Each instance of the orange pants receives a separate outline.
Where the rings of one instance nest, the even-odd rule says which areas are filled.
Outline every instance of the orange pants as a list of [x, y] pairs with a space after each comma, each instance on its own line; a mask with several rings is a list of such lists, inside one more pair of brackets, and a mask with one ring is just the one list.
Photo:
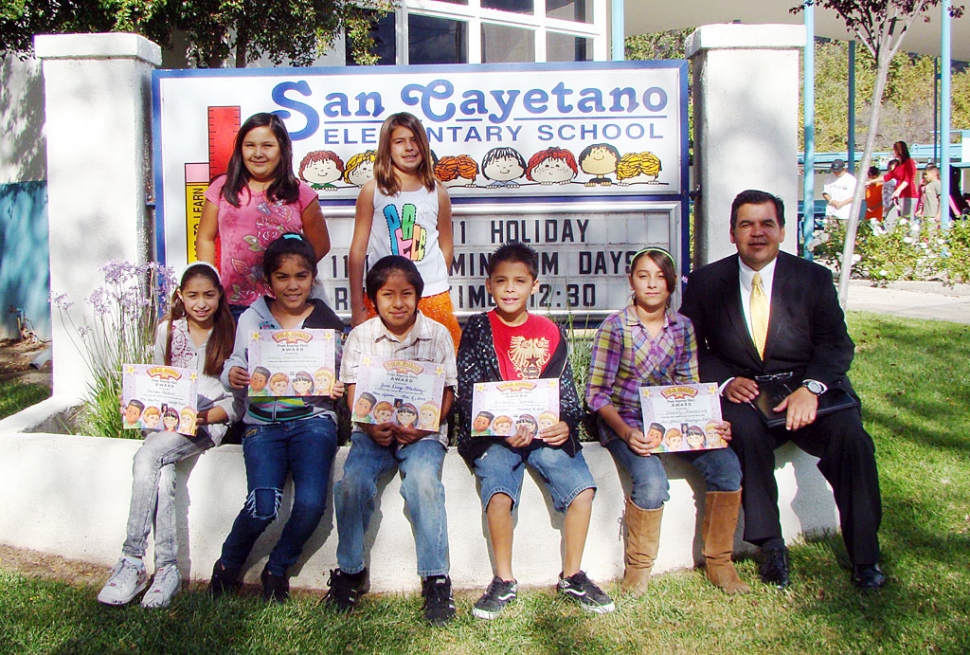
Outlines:
[[[418, 304], [418, 309], [427, 317], [445, 326], [451, 335], [453, 340], [456, 352], [460, 341], [461, 329], [454, 313], [450, 292], [446, 291], [435, 295], [421, 298]], [[368, 318], [372, 318], [377, 316], [376, 310], [369, 296], [365, 295], [364, 300]]]

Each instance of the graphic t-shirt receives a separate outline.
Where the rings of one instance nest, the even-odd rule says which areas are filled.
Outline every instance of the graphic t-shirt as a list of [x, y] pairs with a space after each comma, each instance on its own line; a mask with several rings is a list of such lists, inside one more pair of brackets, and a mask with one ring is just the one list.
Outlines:
[[429, 297], [449, 290], [448, 272], [438, 241], [438, 201], [437, 192], [423, 188], [416, 191], [401, 192], [393, 196], [386, 196], [375, 186], [374, 197], [374, 214], [367, 252], [370, 265], [386, 255], [401, 255], [411, 260], [419, 271], [425, 284], [422, 297]]
[[561, 334], [559, 328], [549, 319], [531, 313], [522, 325], [511, 327], [502, 322], [494, 310], [487, 314], [493, 332], [494, 346], [503, 380], [538, 379], [545, 369], [559, 345]]
[[220, 276], [230, 304], [249, 306], [257, 299], [270, 293], [269, 285], [264, 281], [262, 267], [263, 254], [269, 244], [287, 232], [303, 233], [302, 212], [313, 202], [318, 202], [318, 195], [306, 183], [300, 182], [300, 195], [296, 203], [288, 203], [281, 201], [269, 202], [263, 192], [249, 194], [248, 187], [239, 194], [240, 207], [234, 207], [221, 195], [227, 177], [221, 176], [215, 179], [205, 194], [206, 199], [218, 206], [218, 229], [221, 246], [221, 254], [219, 264]]

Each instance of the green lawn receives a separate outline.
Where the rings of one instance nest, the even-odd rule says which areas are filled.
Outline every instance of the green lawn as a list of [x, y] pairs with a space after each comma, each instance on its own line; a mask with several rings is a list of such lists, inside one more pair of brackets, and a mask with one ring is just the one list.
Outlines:
[[50, 388], [46, 385], [35, 383], [26, 383], [16, 380], [0, 382], [0, 419], [4, 418], [18, 412], [51, 396]]
[[884, 567], [892, 583], [880, 593], [862, 594], [849, 583], [841, 541], [835, 537], [792, 548], [793, 586], [784, 593], [757, 584], [755, 561], [739, 562], [740, 574], [754, 586], [751, 595], [730, 598], [709, 585], [697, 570], [656, 577], [648, 595], [636, 601], [619, 596], [617, 613], [600, 617], [588, 616], [553, 596], [548, 589], [526, 590], [501, 619], [488, 623], [470, 617], [470, 607], [481, 590], [458, 594], [459, 616], [448, 628], [431, 629], [420, 622], [420, 601], [417, 597], [365, 596], [360, 611], [352, 616], [335, 615], [322, 606], [319, 595], [299, 594], [285, 607], [266, 607], [254, 595], [215, 602], [198, 588], [182, 594], [167, 611], [146, 612], [137, 606], [117, 610], [98, 606], [95, 589], [0, 573], [0, 653], [290, 653], [337, 652], [438, 654], [443, 653], [718, 653], [970, 653], [970, 429], [967, 424], [970, 401], [970, 326], [852, 313], [849, 326], [859, 349], [852, 378], [864, 402], [865, 421], [877, 444], [884, 504]]

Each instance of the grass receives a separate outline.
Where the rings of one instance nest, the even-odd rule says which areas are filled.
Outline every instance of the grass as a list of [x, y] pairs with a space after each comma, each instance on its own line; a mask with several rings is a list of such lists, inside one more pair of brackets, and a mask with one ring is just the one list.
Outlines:
[[26, 383], [16, 380], [0, 381], [0, 419], [7, 417], [50, 397], [51, 393], [50, 389], [47, 385], [35, 383]]
[[319, 594], [295, 592], [293, 602], [281, 607], [266, 607], [253, 594], [215, 602], [197, 586], [181, 594], [167, 611], [146, 612], [137, 606], [120, 609], [100, 607], [95, 600], [97, 589], [0, 572], [0, 653], [345, 653], [645, 653], [970, 653], [970, 456], [970, 432], [967, 428], [970, 399], [970, 326], [851, 313], [850, 328], [858, 348], [852, 379], [863, 399], [866, 425], [877, 443], [884, 507], [881, 537], [890, 586], [878, 593], [862, 594], [849, 583], [841, 538], [831, 537], [792, 547], [793, 586], [783, 593], [758, 584], [755, 561], [739, 561], [740, 574], [754, 586], [750, 595], [729, 598], [709, 585], [700, 571], [685, 571], [656, 577], [648, 594], [639, 600], [617, 597], [617, 613], [589, 617], [544, 589], [526, 590], [498, 621], [484, 622], [470, 617], [471, 605], [481, 590], [458, 593], [458, 618], [445, 629], [433, 629], [421, 623], [419, 598], [393, 595], [366, 596], [354, 616], [337, 615], [323, 607]]

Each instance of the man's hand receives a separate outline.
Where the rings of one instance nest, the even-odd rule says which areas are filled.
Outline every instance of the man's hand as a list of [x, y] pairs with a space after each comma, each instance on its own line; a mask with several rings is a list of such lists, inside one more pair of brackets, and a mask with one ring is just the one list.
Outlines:
[[715, 429], [721, 438], [726, 442], [730, 442], [732, 437], [731, 426], [729, 422], [725, 421], [721, 421]]
[[345, 393], [345, 384], [339, 380], [335, 380], [332, 386], [330, 394], [330, 398], [335, 399], [339, 399], [343, 397]]
[[435, 434], [432, 431], [420, 430], [411, 426], [402, 426], [398, 424], [394, 424], [396, 441], [403, 445], [413, 443], [431, 434]]
[[538, 438], [551, 446], [560, 446], [569, 438], [569, 429], [568, 424], [564, 421], [560, 421], [554, 425], [540, 430]]
[[731, 380], [725, 387], [722, 395], [731, 402], [739, 404], [754, 401], [757, 397], [759, 392], [757, 383], [751, 379], [738, 376]]
[[779, 412], [786, 411], [786, 430], [797, 430], [814, 422], [818, 405], [818, 397], [805, 387], [800, 387], [775, 407], [772, 411]]

